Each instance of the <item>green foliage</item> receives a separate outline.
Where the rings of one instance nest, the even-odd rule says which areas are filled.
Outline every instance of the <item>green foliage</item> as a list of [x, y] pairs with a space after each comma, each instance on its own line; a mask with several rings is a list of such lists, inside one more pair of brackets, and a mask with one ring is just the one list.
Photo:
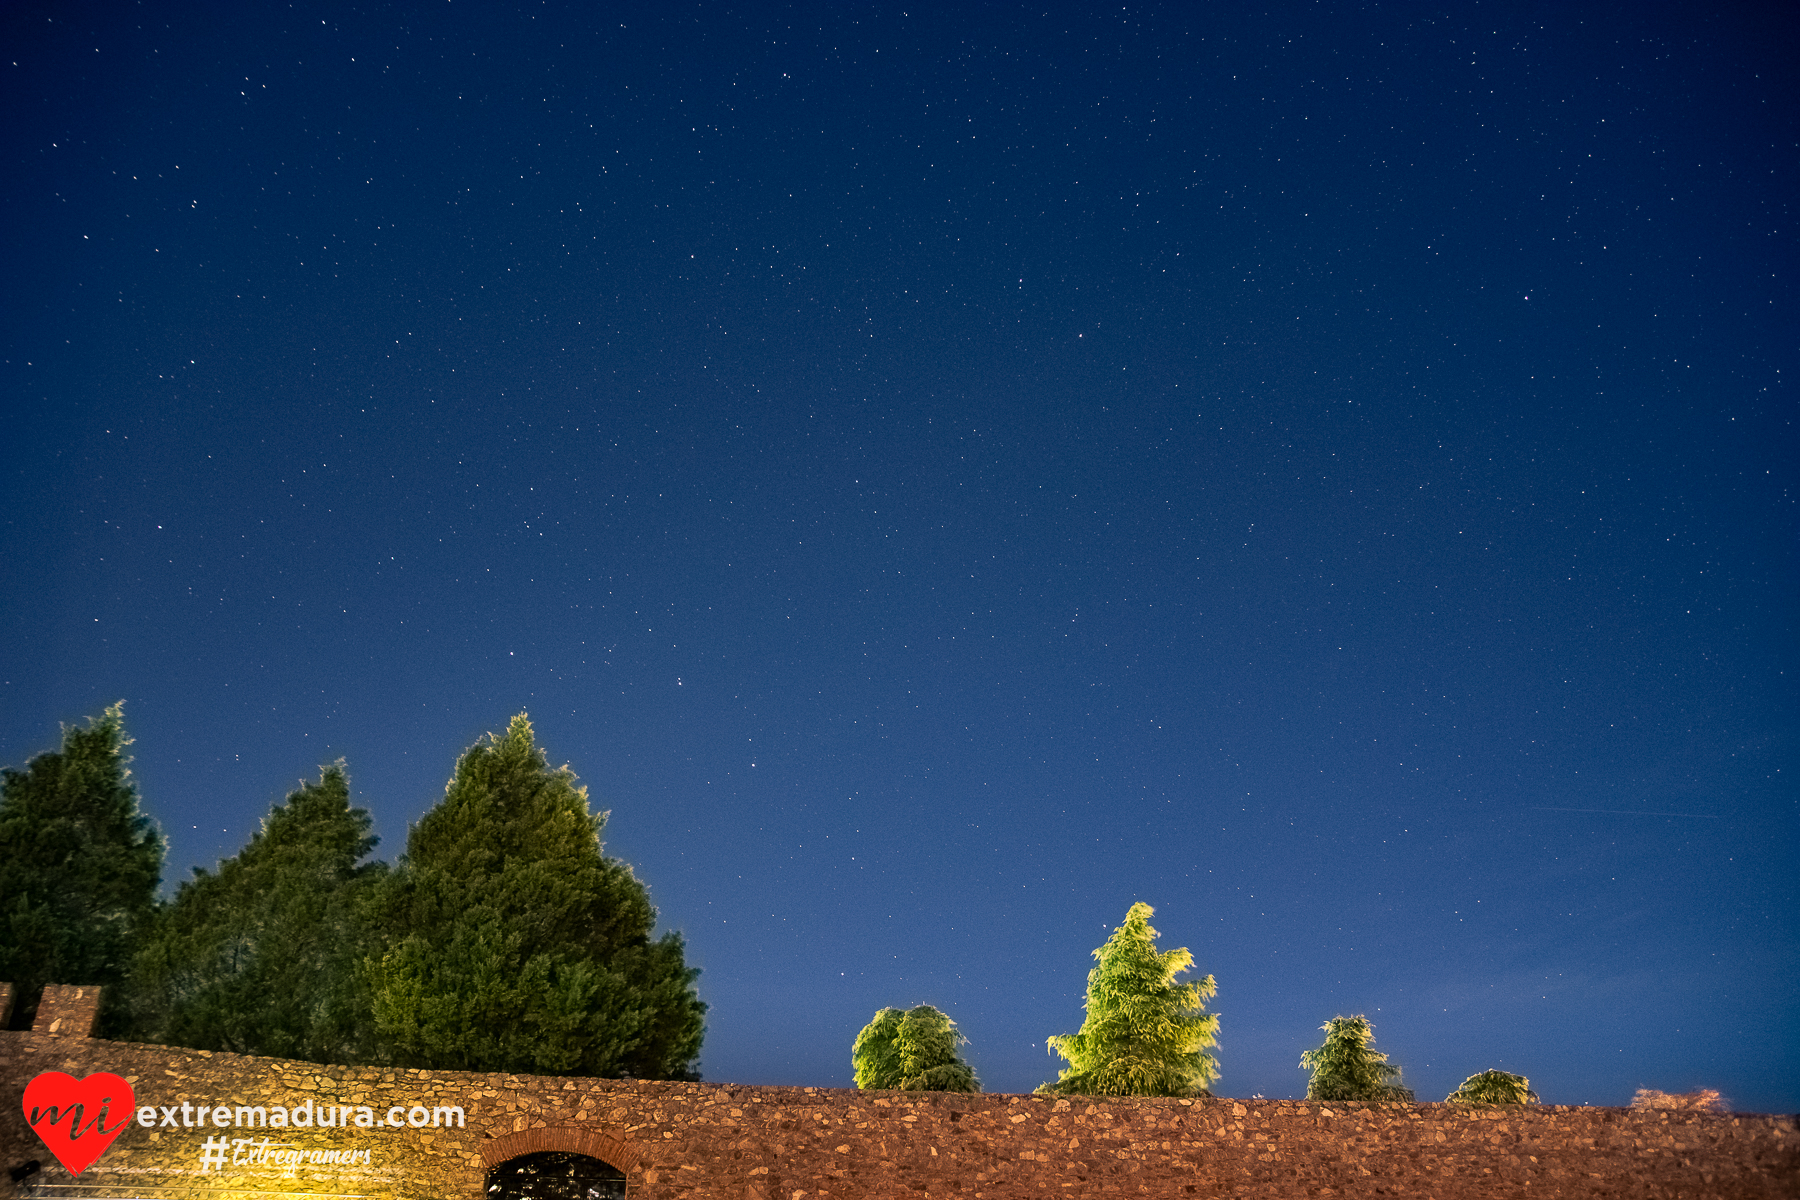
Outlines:
[[446, 1069], [691, 1079], [701, 1042], [703, 1012], [678, 934], [650, 940], [656, 914], [643, 887], [625, 864], [603, 857], [600, 836], [605, 817], [590, 814], [586, 792], [567, 768], [551, 770], [522, 713], [503, 735], [491, 735], [461, 756], [443, 799], [410, 830], [407, 853], [385, 884], [381, 906], [391, 948], [366, 964], [378, 1033], [392, 1059], [407, 1065]]
[[1490, 1069], [1471, 1076], [1446, 1098], [1446, 1102], [1466, 1104], [1529, 1104], [1538, 1102], [1538, 1094], [1531, 1090], [1528, 1078], [1496, 1069]]
[[363, 909], [386, 867], [378, 863], [360, 864], [376, 844], [368, 811], [350, 807], [347, 775], [341, 762], [322, 768], [318, 783], [305, 783], [274, 808], [245, 848], [213, 873], [199, 868], [158, 916], [146, 945], [138, 954], [128, 993], [134, 1034], [138, 1039], [196, 1048], [328, 1062], [369, 1062], [373, 1049], [369, 997], [359, 985], [359, 961], [374, 949]]
[[1158, 953], [1154, 944], [1158, 933], [1147, 923], [1154, 910], [1147, 904], [1135, 903], [1124, 922], [1094, 954], [1099, 964], [1089, 973], [1084, 1024], [1078, 1034], [1050, 1036], [1049, 1048], [1069, 1062], [1056, 1081], [1038, 1090], [1063, 1094], [1178, 1096], [1207, 1095], [1206, 1085], [1218, 1076], [1218, 1061], [1203, 1049], [1217, 1045], [1218, 1015], [1205, 1013], [1203, 1004], [1217, 992], [1212, 975], [1177, 985], [1173, 977], [1191, 968], [1194, 956], [1185, 948]]
[[1365, 1016], [1334, 1017], [1321, 1026], [1327, 1035], [1322, 1047], [1302, 1053], [1300, 1067], [1313, 1070], [1306, 1097], [1310, 1100], [1337, 1101], [1413, 1101], [1414, 1092], [1398, 1083], [1402, 1068], [1388, 1062], [1386, 1054], [1373, 1051], [1373, 1028]]
[[957, 1046], [966, 1042], [948, 1016], [928, 1003], [904, 1012], [895, 1008], [882, 1008], [856, 1038], [852, 1054], [857, 1088], [979, 1093], [980, 1089], [973, 1071], [960, 1057]]
[[84, 729], [64, 728], [60, 749], [33, 757], [23, 771], [0, 771], [0, 979], [12, 981], [19, 990], [11, 1027], [29, 1029], [44, 983], [116, 984], [123, 976], [153, 907], [164, 856], [164, 842], [140, 807], [128, 767], [121, 703], [108, 708]]

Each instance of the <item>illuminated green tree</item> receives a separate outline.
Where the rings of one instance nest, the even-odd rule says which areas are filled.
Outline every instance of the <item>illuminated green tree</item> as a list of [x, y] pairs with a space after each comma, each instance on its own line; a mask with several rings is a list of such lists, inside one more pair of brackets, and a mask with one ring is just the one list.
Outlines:
[[491, 735], [461, 756], [443, 799], [410, 830], [406, 854], [387, 880], [381, 905], [390, 949], [367, 965], [378, 1035], [392, 1059], [410, 1067], [692, 1080], [703, 1033], [703, 1011], [679, 934], [650, 937], [657, 917], [645, 889], [624, 863], [604, 857], [600, 836], [607, 814], [594, 815], [571, 770], [550, 768], [523, 713], [500, 735]]
[[1206, 1085], [1219, 1076], [1217, 1060], [1204, 1050], [1217, 1044], [1219, 1016], [1204, 1012], [1204, 1005], [1217, 991], [1212, 975], [1179, 984], [1173, 978], [1192, 967], [1194, 957], [1186, 947], [1158, 953], [1155, 944], [1157, 932], [1147, 924], [1154, 911], [1148, 904], [1135, 903], [1124, 922], [1094, 954], [1099, 963], [1088, 975], [1085, 1022], [1078, 1034], [1050, 1036], [1049, 1048], [1069, 1062], [1056, 1082], [1044, 1084], [1040, 1091], [1065, 1094], [1174, 1096], [1207, 1095]]
[[852, 1053], [856, 1087], [866, 1089], [892, 1089], [973, 1093], [981, 1091], [973, 1071], [960, 1057], [957, 1046], [966, 1042], [948, 1016], [928, 1003], [904, 1012], [895, 1008], [882, 1008], [856, 1038]]
[[368, 811], [350, 806], [348, 777], [341, 761], [322, 768], [317, 783], [306, 782], [273, 809], [242, 851], [210, 872], [198, 867], [158, 915], [137, 959], [127, 988], [133, 1039], [203, 1049], [339, 1063], [368, 1061], [373, 1050], [368, 995], [360, 983], [360, 959], [375, 950], [364, 910], [386, 867], [362, 861], [377, 843]]
[[1529, 1104], [1538, 1102], [1538, 1094], [1531, 1090], [1526, 1077], [1496, 1069], [1490, 1069], [1471, 1076], [1455, 1091], [1446, 1098], [1447, 1102], [1466, 1104]]
[[165, 851], [163, 839], [141, 809], [124, 750], [132, 743], [123, 728], [122, 704], [114, 704], [85, 728], [65, 728], [59, 750], [35, 756], [22, 771], [0, 771], [0, 977], [18, 988], [11, 1025], [29, 1029], [45, 983], [115, 984], [123, 977], [153, 908]]
[[1373, 1027], [1364, 1015], [1333, 1017], [1321, 1027], [1326, 1034], [1325, 1042], [1319, 1048], [1302, 1053], [1300, 1066], [1314, 1072], [1308, 1086], [1306, 1099], [1324, 1101], [1413, 1101], [1414, 1092], [1398, 1083], [1402, 1068], [1388, 1062], [1386, 1054], [1373, 1051]]

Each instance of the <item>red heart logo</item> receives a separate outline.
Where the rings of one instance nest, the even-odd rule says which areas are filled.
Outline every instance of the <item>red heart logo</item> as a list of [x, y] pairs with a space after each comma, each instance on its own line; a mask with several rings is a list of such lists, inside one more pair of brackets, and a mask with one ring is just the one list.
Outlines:
[[[100, 1072], [79, 1080], [63, 1072], [44, 1072], [33, 1079], [24, 1090], [23, 1109], [28, 1122], [50, 1150], [72, 1174], [78, 1175], [96, 1160], [132, 1120], [135, 1100], [130, 1082], [115, 1074]], [[120, 1114], [116, 1122], [109, 1123], [114, 1113]]]

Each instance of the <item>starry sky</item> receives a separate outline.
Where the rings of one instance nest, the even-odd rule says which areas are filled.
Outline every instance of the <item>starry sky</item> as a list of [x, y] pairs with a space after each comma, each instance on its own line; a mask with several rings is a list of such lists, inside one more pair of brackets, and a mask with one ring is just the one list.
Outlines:
[[850, 1041], [878, 1007], [933, 1002], [956, 1018], [987, 1090], [1026, 1091], [1056, 1074], [1044, 1037], [1078, 1028], [1089, 955], [1138, 899], [1219, 984], [1221, 1095], [1302, 1096], [1299, 1056], [1331, 1015], [1363, 1013], [1425, 1101], [1490, 1066], [1525, 1073], [1548, 1103], [1626, 1104], [1636, 1088], [1719, 1087], [1740, 1110], [1800, 1110], [1795, 761], [1796, 16], [1788, 5], [1300, 4], [1278, 6], [431, 3], [257, 5], [33, 2], [4, 12], [0, 501], [0, 762], [20, 766], [72, 723], [123, 697], [143, 802], [169, 835], [169, 880], [235, 852], [286, 790], [341, 755], [392, 859], [468, 744], [526, 710], [553, 762], [571, 764], [695, 965], [711, 1012], [701, 1071], [710, 1080], [848, 1086]]

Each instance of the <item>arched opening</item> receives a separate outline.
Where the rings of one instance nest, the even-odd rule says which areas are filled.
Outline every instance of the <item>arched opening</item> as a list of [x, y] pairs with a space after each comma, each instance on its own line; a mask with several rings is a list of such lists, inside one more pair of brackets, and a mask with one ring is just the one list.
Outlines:
[[486, 1200], [623, 1200], [626, 1194], [626, 1178], [623, 1172], [598, 1158], [574, 1152], [554, 1150], [531, 1153], [512, 1158], [493, 1166], [487, 1173]]

